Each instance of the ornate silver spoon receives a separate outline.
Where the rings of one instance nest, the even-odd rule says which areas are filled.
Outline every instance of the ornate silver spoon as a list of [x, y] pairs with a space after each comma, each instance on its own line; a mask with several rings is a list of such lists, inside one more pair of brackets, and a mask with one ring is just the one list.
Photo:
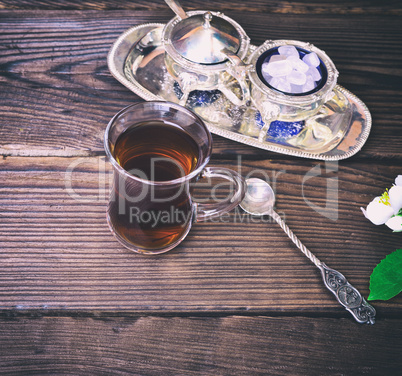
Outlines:
[[341, 273], [328, 267], [310, 252], [299, 240], [280, 217], [273, 209], [275, 201], [275, 195], [270, 185], [266, 182], [257, 178], [250, 178], [246, 180], [247, 185], [247, 189], [245, 197], [240, 205], [243, 210], [253, 215], [269, 215], [275, 220], [294, 243], [302, 252], [306, 256], [320, 269], [325, 286], [333, 293], [341, 305], [353, 315], [357, 322], [361, 323], [374, 324], [376, 311], [361, 295], [357, 289], [351, 285]]

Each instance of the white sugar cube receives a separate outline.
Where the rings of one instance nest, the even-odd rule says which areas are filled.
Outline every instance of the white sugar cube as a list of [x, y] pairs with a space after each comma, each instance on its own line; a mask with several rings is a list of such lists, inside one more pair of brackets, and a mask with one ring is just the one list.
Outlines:
[[287, 57], [283, 55], [281, 55], [275, 54], [277, 55], [272, 55], [269, 60], [270, 63], [277, 61], [281, 61], [286, 60]]
[[281, 55], [288, 56], [294, 56], [299, 57], [299, 53], [295, 46], [291, 45], [283, 45], [285, 46], [280, 46], [278, 49], [279, 54]]
[[292, 64], [293, 69], [295, 69], [300, 72], [305, 73], [308, 71], [309, 67], [309, 66], [298, 57], [292, 55], [292, 56], [287, 57], [287, 61], [288, 59]]
[[277, 87], [282, 80], [283, 82], [283, 79], [278, 77], [273, 77], [275, 78], [272, 78], [269, 82], [270, 85], [276, 88], [277, 88]]
[[290, 61], [286, 60], [281, 60], [283, 61], [276, 61], [262, 64], [262, 72], [268, 74], [273, 77], [277, 77], [286, 76], [291, 73], [292, 69], [292, 65]]
[[276, 88], [283, 79], [282, 77], [273, 77], [269, 76], [271, 77], [269, 81], [267, 81], [270, 85]]
[[263, 63], [261, 66], [261, 71], [263, 74], [264, 75], [266, 74], [267, 75], [269, 74], [267, 70], [268, 64], [270, 63]]
[[314, 81], [311, 77], [312, 76], [308, 76], [306, 82], [303, 86], [303, 88], [302, 92], [308, 92], [312, 90], [316, 87], [316, 85]]
[[268, 63], [263, 63], [261, 67], [261, 72], [264, 78], [268, 83], [272, 77], [267, 71], [267, 69]]
[[303, 85], [297, 85], [291, 84], [291, 93], [294, 94], [303, 93]]
[[316, 53], [312, 52], [308, 54], [307, 54], [303, 57], [303, 61], [310, 66], [314, 67], [318, 67], [320, 64], [320, 60], [317, 55]]
[[292, 70], [292, 72], [288, 75], [287, 76], [287, 81], [292, 84], [297, 85], [304, 85], [306, 81], [306, 75], [303, 73], [296, 70]]
[[286, 80], [281, 80], [276, 87], [278, 90], [289, 93], [291, 92], [291, 87], [290, 83]]
[[314, 67], [310, 67], [308, 71], [307, 70], [307, 75], [310, 75], [314, 81], [318, 81], [322, 78], [321, 75], [321, 74], [318, 69]]
[[270, 83], [272, 80], [273, 79], [272, 76], [263, 73], [263, 78], [264, 78], [266, 82]]

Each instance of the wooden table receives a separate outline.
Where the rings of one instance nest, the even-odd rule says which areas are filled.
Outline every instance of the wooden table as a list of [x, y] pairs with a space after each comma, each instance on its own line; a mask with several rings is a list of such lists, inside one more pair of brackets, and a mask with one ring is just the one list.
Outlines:
[[[225, 221], [197, 223], [185, 241], [175, 250], [157, 257], [137, 255], [123, 248], [111, 234], [104, 218], [111, 170], [106, 160], [101, 137], [109, 120], [122, 107], [143, 100], [116, 81], [108, 71], [106, 56], [115, 39], [133, 25], [149, 22], [167, 22], [173, 15], [162, 0], [99, 1], [0, 1], [0, 240], [0, 371], [2, 375], [58, 374], [83, 375], [400, 375], [402, 347], [402, 294], [389, 301], [374, 301], [378, 319], [373, 326], [357, 324], [325, 288], [318, 269], [303, 256], [277, 225], [255, 220], [244, 223], [235, 211]], [[212, 166], [227, 166], [246, 174], [256, 170], [272, 179], [277, 195], [277, 209], [308, 248], [330, 266], [344, 273], [348, 280], [367, 298], [371, 271], [386, 255], [402, 247], [402, 234], [392, 233], [386, 226], [375, 226], [363, 217], [360, 208], [391, 186], [396, 176], [402, 173], [402, 70], [402, 8], [399, 1], [304, 1], [294, 2], [260, 1], [181, 1], [184, 8], [222, 11], [242, 24], [255, 46], [267, 39], [295, 39], [314, 43], [331, 57], [340, 73], [338, 82], [362, 99], [372, 112], [373, 126], [369, 139], [358, 154], [337, 164], [276, 154], [215, 136]], [[320, 173], [311, 179], [304, 179], [313, 169]], [[324, 211], [326, 205], [332, 205], [332, 211]]]

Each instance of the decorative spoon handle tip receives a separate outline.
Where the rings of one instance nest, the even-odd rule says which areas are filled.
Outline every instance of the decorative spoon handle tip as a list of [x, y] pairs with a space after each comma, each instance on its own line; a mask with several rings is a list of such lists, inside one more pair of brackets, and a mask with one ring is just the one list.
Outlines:
[[374, 324], [376, 311], [361, 295], [359, 291], [348, 282], [344, 275], [337, 271], [328, 267], [325, 263], [321, 262], [313, 253], [306, 248], [275, 211], [272, 210], [269, 214], [274, 218], [288, 236], [302, 252], [308, 258], [321, 270], [321, 272], [325, 286], [334, 294], [340, 304], [353, 315], [356, 321], [360, 323]]
[[374, 324], [376, 312], [374, 308], [363, 298], [358, 290], [348, 282], [344, 275], [337, 271], [328, 267], [325, 263], [321, 263], [320, 268], [323, 280], [326, 286], [335, 296], [341, 305], [353, 315], [357, 322], [361, 323]]

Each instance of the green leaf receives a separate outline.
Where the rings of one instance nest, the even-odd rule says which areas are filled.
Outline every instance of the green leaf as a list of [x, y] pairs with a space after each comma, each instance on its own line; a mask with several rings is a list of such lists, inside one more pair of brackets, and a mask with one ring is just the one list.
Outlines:
[[374, 269], [370, 278], [370, 292], [368, 300], [387, 300], [399, 294], [402, 290], [402, 249], [399, 249], [385, 257]]

